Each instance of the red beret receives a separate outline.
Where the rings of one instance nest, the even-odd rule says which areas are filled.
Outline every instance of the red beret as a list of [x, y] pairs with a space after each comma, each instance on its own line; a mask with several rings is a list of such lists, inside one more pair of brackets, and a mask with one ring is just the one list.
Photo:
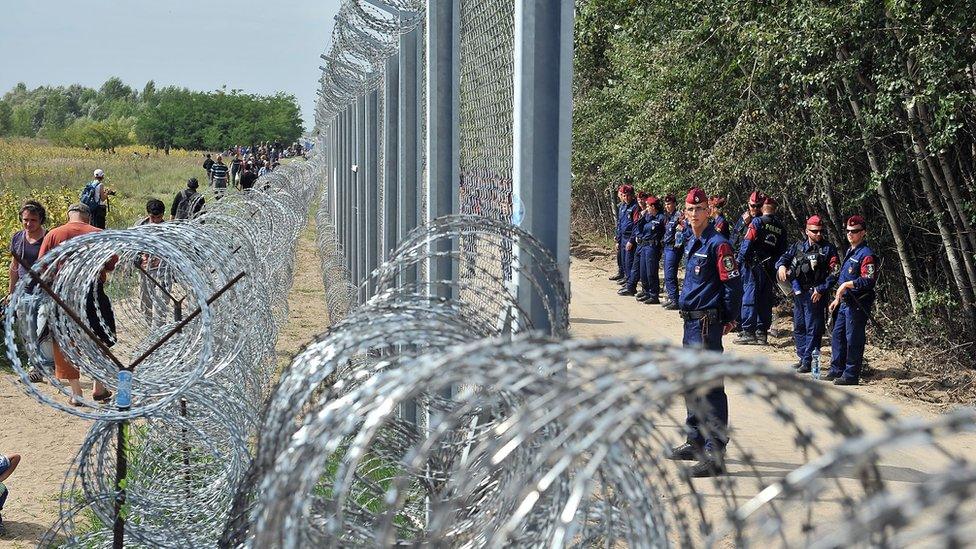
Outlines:
[[726, 198], [716, 195], [709, 198], [709, 204], [716, 207], [720, 207], [724, 206], [726, 202]]
[[855, 227], [859, 226], [866, 229], [866, 224], [865, 220], [862, 216], [858, 215], [852, 215], [847, 221], [847, 227]]
[[634, 190], [633, 186], [624, 184], [626, 185], [622, 185], [618, 188], [618, 192], [621, 192], [625, 194], [632, 195], [634, 194]]
[[815, 214], [811, 216], [806, 220], [806, 226], [822, 226], [822, 218], [818, 215]]
[[694, 187], [689, 190], [685, 200], [686, 204], [697, 204], [706, 203], [708, 199], [706, 193], [700, 188]]
[[770, 196], [766, 196], [763, 201], [762, 205], [771, 205], [776, 206], [777, 204], [776, 200], [772, 197]]
[[765, 199], [764, 194], [760, 191], [757, 190], [752, 193], [749, 198], [749, 203], [752, 205], [761, 205]]
[[645, 199], [645, 203], [649, 205], [655, 205], [655, 206], [659, 205], [659, 199], [655, 196], [651, 195], [653, 196], [650, 196]]
[[676, 197], [672, 194], [667, 194], [664, 199], [665, 204], [666, 203], [676, 203]]
[[647, 198], [650, 195], [644, 191], [639, 191], [637, 194], [638, 198], [642, 199], [642, 200]]

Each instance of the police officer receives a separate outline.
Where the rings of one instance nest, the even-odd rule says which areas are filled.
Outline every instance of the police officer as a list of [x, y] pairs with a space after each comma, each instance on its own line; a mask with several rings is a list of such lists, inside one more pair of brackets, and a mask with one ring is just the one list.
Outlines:
[[[736, 222], [731, 232], [731, 237], [730, 241], [737, 254], [745, 235], [753, 219], [760, 216], [762, 204], [765, 199], [765, 195], [761, 191], [757, 190], [751, 193], [748, 201], [747, 208]], [[743, 271], [743, 280], [747, 277]]]
[[646, 304], [659, 304], [660, 284], [659, 266], [661, 258], [665, 219], [661, 209], [660, 200], [655, 196], [651, 196], [645, 199], [645, 210], [639, 232], [638, 237], [643, 246], [640, 255], [640, 274], [641, 284], [644, 291], [636, 296], [638, 300]]
[[615, 240], [618, 257], [618, 275], [609, 278], [625, 286], [630, 271], [633, 254], [633, 246], [628, 250], [628, 242], [633, 236], [633, 226], [640, 209], [635, 196], [633, 187], [629, 185], [622, 185], [618, 190], [618, 197], [622, 200], [618, 207], [618, 221]]
[[838, 253], [835, 247], [824, 238], [822, 220], [818, 214], [807, 218], [805, 230], [806, 238], [795, 243], [776, 261], [777, 277], [782, 282], [790, 282], [794, 302], [794, 336], [798, 362], [793, 366], [799, 373], [810, 373], [813, 360], [819, 361], [820, 350], [826, 319], [827, 294], [836, 282], [839, 265]]
[[742, 304], [742, 322], [741, 333], [734, 343], [764, 345], [768, 344], [768, 330], [772, 321], [772, 310], [774, 298], [774, 263], [785, 251], [787, 247], [785, 227], [776, 215], [776, 201], [771, 197], [765, 197], [762, 207], [762, 216], [752, 219], [737, 255], [737, 262], [743, 266], [743, 282], [744, 292]]
[[836, 314], [832, 334], [832, 353], [830, 370], [824, 379], [831, 381], [836, 385], [855, 385], [859, 383], [865, 344], [865, 330], [874, 300], [878, 268], [876, 256], [866, 242], [867, 235], [865, 219], [858, 214], [847, 219], [846, 234], [850, 247], [840, 265], [839, 284], [829, 308], [830, 315]]
[[676, 209], [676, 198], [669, 193], [664, 200], [664, 211], [665, 222], [663, 240], [664, 283], [666, 296], [663, 306], [666, 310], [678, 310], [678, 287], [677, 274], [682, 254], [685, 237], [683, 215]]
[[[723, 352], [722, 337], [733, 329], [742, 296], [742, 284], [732, 248], [728, 240], [717, 232], [709, 221], [707, 197], [702, 189], [692, 188], [685, 199], [685, 212], [691, 234], [685, 248], [687, 259], [686, 272], [680, 297], [680, 315], [683, 321], [683, 347]], [[692, 477], [714, 476], [724, 472], [724, 450], [728, 441], [728, 400], [723, 383], [686, 397], [686, 442], [671, 451], [671, 460], [700, 460], [689, 472]]]
[[714, 194], [709, 200], [710, 213], [711, 221], [716, 231], [723, 235], [726, 239], [730, 239], [731, 229], [725, 216], [724, 217], [723, 209], [726, 203], [726, 198]]

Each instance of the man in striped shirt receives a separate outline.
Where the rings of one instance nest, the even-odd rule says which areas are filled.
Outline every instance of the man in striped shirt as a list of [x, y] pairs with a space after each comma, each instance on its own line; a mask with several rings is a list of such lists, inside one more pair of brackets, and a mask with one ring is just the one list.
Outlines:
[[215, 163], [211, 167], [211, 171], [212, 181], [216, 197], [218, 198], [222, 196], [226, 190], [227, 186], [229, 167], [223, 162], [222, 155], [218, 155]]

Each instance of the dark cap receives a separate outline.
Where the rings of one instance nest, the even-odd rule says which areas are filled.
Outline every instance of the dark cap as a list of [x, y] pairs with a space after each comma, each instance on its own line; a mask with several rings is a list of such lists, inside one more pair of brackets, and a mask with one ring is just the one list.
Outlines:
[[188, 179], [187, 183], [187, 187], [191, 189], [195, 189], [198, 188], [199, 184], [197, 178], [193, 177]]
[[672, 203], [672, 204], [676, 203], [676, 197], [672, 194], [667, 194], [664, 198], [664, 203]]

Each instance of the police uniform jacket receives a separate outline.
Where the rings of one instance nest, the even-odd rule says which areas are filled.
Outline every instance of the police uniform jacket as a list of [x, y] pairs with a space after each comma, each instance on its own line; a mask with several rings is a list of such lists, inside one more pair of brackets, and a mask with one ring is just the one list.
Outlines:
[[684, 311], [717, 310], [720, 322], [724, 324], [735, 321], [741, 308], [743, 290], [741, 278], [732, 248], [727, 239], [716, 231], [713, 226], [708, 224], [700, 237], [691, 236], [685, 247], [687, 258], [685, 278], [679, 300], [679, 308]]
[[622, 203], [619, 213], [618, 222], [618, 232], [619, 242], [624, 243], [630, 241], [633, 236], [635, 222], [639, 214], [640, 209], [636, 200], [630, 203]]
[[712, 221], [715, 230], [727, 239], [729, 239], [731, 234], [729, 225], [727, 220], [724, 214], [718, 214]]
[[780, 257], [787, 248], [785, 228], [779, 220], [773, 215], [765, 215], [754, 218], [747, 229], [736, 259], [739, 265], [757, 265], [765, 263], [767, 269], [772, 270], [772, 265], [768, 260]]
[[660, 213], [656, 214], [644, 213], [638, 220], [635, 229], [634, 240], [637, 245], [643, 245], [660, 246], [663, 239], [665, 227], [665, 216]]
[[663, 237], [664, 245], [674, 247], [682, 247], [687, 240], [687, 234], [683, 232], [685, 228], [681, 222], [683, 218], [681, 212], [677, 210], [670, 215], [664, 214], [665, 218]]
[[862, 242], [857, 246], [848, 250], [840, 267], [838, 283], [842, 284], [850, 281], [854, 281], [854, 287], [843, 295], [848, 305], [853, 306], [858, 302], [865, 307], [869, 307], [873, 303], [875, 296], [875, 288], [877, 276], [877, 259], [873, 251], [867, 246], [866, 242]]
[[791, 244], [789, 249], [779, 257], [775, 265], [777, 271], [782, 265], [788, 269], [790, 282], [792, 289], [796, 293], [814, 290], [821, 294], [825, 294], [836, 283], [839, 272], [839, 257], [836, 247], [825, 240], [818, 243], [811, 243], [808, 238]]

